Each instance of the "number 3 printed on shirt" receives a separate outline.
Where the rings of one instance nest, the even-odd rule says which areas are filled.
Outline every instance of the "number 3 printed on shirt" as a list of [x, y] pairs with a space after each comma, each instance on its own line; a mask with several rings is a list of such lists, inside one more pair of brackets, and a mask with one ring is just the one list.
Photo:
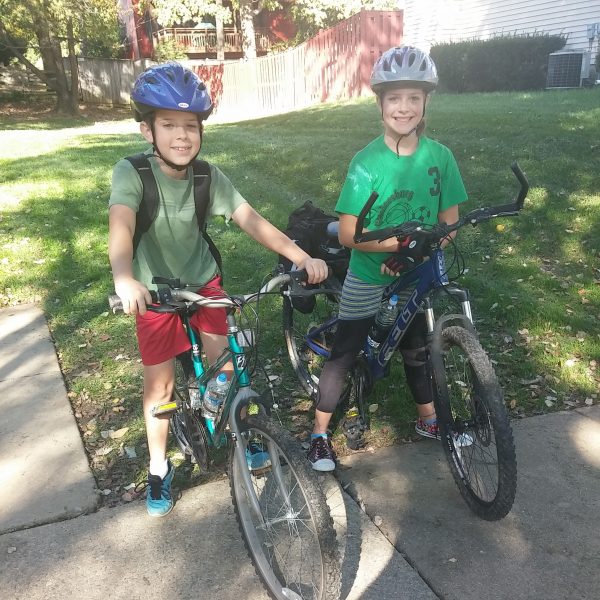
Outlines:
[[430, 195], [435, 197], [440, 195], [440, 183], [441, 181], [439, 169], [438, 167], [432, 167], [428, 169], [428, 174], [433, 177], [433, 182], [435, 187], [432, 187], [428, 190], [430, 191]]

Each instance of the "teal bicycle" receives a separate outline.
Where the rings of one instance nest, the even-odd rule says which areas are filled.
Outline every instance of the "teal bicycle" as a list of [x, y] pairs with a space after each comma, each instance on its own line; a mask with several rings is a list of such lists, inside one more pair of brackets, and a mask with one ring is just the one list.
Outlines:
[[[168, 404], [156, 408], [155, 415], [169, 414], [171, 431], [183, 453], [203, 470], [209, 469], [211, 451], [228, 446], [227, 466], [234, 509], [248, 552], [258, 574], [274, 600], [335, 600], [340, 594], [340, 565], [333, 522], [320, 485], [295, 439], [284, 429], [270, 418], [273, 405], [271, 393], [259, 394], [252, 389], [249, 359], [256, 349], [251, 330], [239, 329], [236, 317], [249, 302], [258, 302], [262, 296], [307, 276], [303, 271], [275, 276], [256, 293], [242, 296], [207, 297], [191, 292], [201, 286], [185, 285], [178, 280], [154, 278], [160, 292], [153, 292], [153, 304], [148, 311], [176, 313], [181, 319], [193, 349], [177, 356], [173, 397]], [[223, 307], [227, 309], [228, 347], [212, 365], [204, 365], [199, 334], [190, 326], [190, 316], [201, 307]], [[233, 363], [234, 373], [226, 398], [213, 418], [203, 416], [193, 399], [204, 393], [207, 383], [229, 362]], [[268, 452], [268, 460], [261, 469], [249, 469], [247, 457], [256, 447]], [[111, 296], [108, 301], [113, 311], [122, 309], [119, 296]]]

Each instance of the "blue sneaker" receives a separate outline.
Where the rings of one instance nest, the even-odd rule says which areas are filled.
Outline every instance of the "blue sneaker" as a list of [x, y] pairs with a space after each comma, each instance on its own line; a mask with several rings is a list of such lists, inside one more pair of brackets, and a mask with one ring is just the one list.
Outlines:
[[249, 470], [254, 471], [265, 469], [271, 466], [271, 462], [269, 454], [265, 449], [263, 444], [251, 441], [247, 444], [246, 453], [246, 458]]
[[171, 493], [171, 485], [174, 475], [175, 470], [172, 464], [168, 460], [168, 471], [164, 478], [148, 473], [146, 501], [147, 512], [152, 517], [163, 517], [170, 513], [174, 505]]

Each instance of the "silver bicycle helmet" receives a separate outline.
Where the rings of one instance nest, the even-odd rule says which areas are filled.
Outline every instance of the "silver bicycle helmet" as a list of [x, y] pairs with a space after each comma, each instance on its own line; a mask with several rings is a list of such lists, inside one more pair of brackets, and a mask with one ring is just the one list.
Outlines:
[[423, 51], [413, 46], [403, 46], [389, 49], [381, 55], [374, 65], [371, 76], [371, 88], [375, 93], [379, 93], [387, 89], [412, 86], [421, 88], [428, 92], [432, 91], [438, 84], [437, 68], [429, 55]]

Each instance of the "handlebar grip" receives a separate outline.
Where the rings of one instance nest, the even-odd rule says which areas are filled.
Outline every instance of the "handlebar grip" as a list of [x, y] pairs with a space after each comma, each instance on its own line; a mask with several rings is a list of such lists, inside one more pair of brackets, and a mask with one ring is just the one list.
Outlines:
[[110, 295], [108, 298], [109, 307], [113, 313], [119, 312], [123, 310], [123, 307], [121, 299], [118, 295], [114, 294], [116, 295]]
[[517, 199], [515, 201], [517, 211], [522, 209], [526, 197], [529, 190], [529, 184], [528, 180], [526, 176], [519, 166], [516, 160], [511, 165], [511, 169], [521, 185]]
[[369, 197], [366, 203], [360, 212], [358, 216], [355, 229], [354, 238], [355, 243], [360, 243], [356, 240], [362, 235], [364, 227], [364, 221], [366, 216], [379, 196], [377, 192], [373, 191]]
[[[122, 312], [123, 310], [123, 306], [121, 298], [115, 294], [113, 295], [109, 295], [108, 300], [109, 307], [113, 313]], [[161, 302], [159, 295], [155, 290], [149, 290], [152, 299], [152, 303], [156, 304]]]

